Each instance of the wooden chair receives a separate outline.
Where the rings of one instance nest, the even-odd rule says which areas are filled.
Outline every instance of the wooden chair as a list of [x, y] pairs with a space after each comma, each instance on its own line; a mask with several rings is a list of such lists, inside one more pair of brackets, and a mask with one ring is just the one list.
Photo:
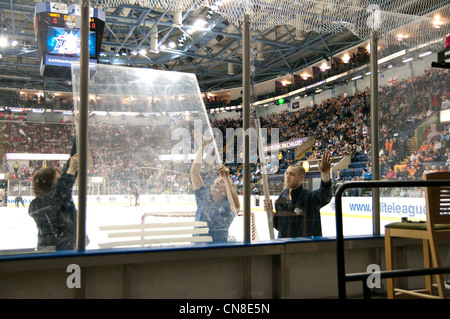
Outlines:
[[[426, 222], [422, 223], [408, 221], [392, 223], [385, 226], [385, 246], [386, 270], [393, 270], [393, 258], [394, 260], [392, 241], [392, 237], [401, 237], [418, 239], [422, 240], [424, 260], [424, 268], [432, 268], [432, 264], [435, 268], [441, 268], [441, 262], [437, 242], [438, 238], [450, 238], [450, 186], [447, 187], [425, 187], [426, 210], [427, 208]], [[394, 283], [395, 278], [387, 278], [387, 293], [389, 299], [399, 298], [408, 296], [412, 297], [433, 298], [446, 298], [445, 284], [442, 275], [435, 275], [439, 296], [433, 295], [433, 276], [425, 276], [425, 289], [417, 290], [407, 290], [395, 288]], [[450, 185], [450, 172], [438, 172], [425, 175], [425, 180], [448, 180]]]

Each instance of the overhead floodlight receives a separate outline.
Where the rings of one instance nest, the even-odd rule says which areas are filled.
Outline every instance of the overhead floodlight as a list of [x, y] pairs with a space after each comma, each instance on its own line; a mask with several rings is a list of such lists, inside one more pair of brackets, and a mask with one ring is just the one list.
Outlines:
[[7, 38], [5, 37], [0, 37], [0, 47], [6, 47], [8, 45], [7, 40]]
[[193, 27], [194, 31], [197, 30], [203, 29], [207, 24], [208, 23], [204, 20], [200, 18], [201, 19], [198, 19], [194, 22]]
[[409, 37], [405, 34], [398, 34], [396, 37], [398, 41], [402, 41], [406, 38], [407, 38]]
[[304, 72], [301, 76], [303, 80], [307, 80], [310, 76], [309, 74], [305, 73]]
[[432, 22], [431, 22], [434, 28], [438, 29], [442, 27], [441, 26], [445, 24], [445, 22], [441, 19], [440, 14], [439, 16], [438, 14], [434, 16]]
[[330, 69], [330, 66], [325, 62], [323, 62], [320, 67], [320, 70], [323, 71]]
[[343, 62], [344, 63], [348, 63], [350, 59], [350, 55], [347, 53], [346, 52], [342, 58], [341, 58]]
[[429, 55], [433, 53], [430, 51], [426, 51], [428, 52], [425, 52], [419, 55], [419, 57], [424, 57]]

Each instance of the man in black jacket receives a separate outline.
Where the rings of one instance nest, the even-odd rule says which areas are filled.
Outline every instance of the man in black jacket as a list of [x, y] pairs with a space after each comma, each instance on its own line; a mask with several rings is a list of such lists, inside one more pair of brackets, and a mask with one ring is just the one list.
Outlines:
[[[275, 202], [275, 213], [273, 219], [274, 228], [279, 231], [278, 238], [322, 236], [320, 209], [331, 201], [332, 195], [332, 184], [330, 178], [330, 172], [332, 159], [329, 153], [325, 152], [319, 167], [321, 174], [321, 184], [318, 190], [311, 191], [303, 188], [303, 183], [306, 173], [304, 168], [298, 164], [291, 165], [285, 172], [285, 184], [286, 188]], [[273, 211], [271, 202], [265, 200], [265, 210], [269, 209]]]

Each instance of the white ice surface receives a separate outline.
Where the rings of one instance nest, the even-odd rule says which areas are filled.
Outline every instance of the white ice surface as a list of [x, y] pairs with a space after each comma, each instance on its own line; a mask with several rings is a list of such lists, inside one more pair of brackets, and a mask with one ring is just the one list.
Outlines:
[[[194, 221], [195, 204], [191, 202], [179, 203], [170, 200], [166, 203], [143, 203], [137, 207], [124, 203], [112, 203], [90, 204], [87, 208], [87, 224], [86, 228], [90, 242], [86, 249], [99, 249], [98, 244], [110, 241], [107, 236], [107, 232], [98, 230], [100, 226], [112, 225], [141, 224], [143, 214], [151, 213], [166, 214], [181, 212], [188, 217], [169, 217], [149, 216], [145, 218], [144, 223]], [[36, 248], [37, 240], [37, 231], [34, 221], [28, 214], [28, 206], [16, 208], [11, 204], [7, 207], [0, 207], [0, 250]], [[344, 215], [343, 222], [344, 236], [372, 235], [372, 220], [370, 215]], [[255, 218], [258, 240], [270, 240], [266, 215], [261, 206], [255, 206], [252, 200], [252, 208]], [[321, 213], [323, 237], [336, 236], [336, 227], [334, 211], [325, 206]], [[229, 233], [236, 241], [243, 241], [243, 220], [242, 215], [238, 215], [231, 226]], [[393, 218], [381, 218], [381, 232], [384, 233], [384, 224], [392, 222]], [[277, 233], [275, 229], [275, 238]]]

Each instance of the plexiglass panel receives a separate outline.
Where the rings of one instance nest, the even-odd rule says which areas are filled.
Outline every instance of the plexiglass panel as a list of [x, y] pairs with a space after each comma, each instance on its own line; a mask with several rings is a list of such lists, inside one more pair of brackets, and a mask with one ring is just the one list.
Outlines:
[[[87, 234], [89, 238], [88, 248], [132, 247], [162, 245], [189, 244], [199, 242], [223, 242], [241, 240], [242, 230], [236, 217], [238, 212], [228, 200], [226, 188], [218, 182], [222, 180], [217, 169], [223, 162], [222, 149], [219, 149], [215, 139], [210, 139], [213, 134], [196, 79], [194, 74], [99, 65], [90, 79], [89, 92], [91, 99], [89, 105], [89, 190], [87, 214]], [[79, 71], [73, 69], [74, 96], [78, 98]], [[200, 148], [194, 136], [200, 136], [203, 150], [200, 157], [196, 158]], [[224, 182], [231, 186], [230, 192], [235, 192], [228, 176]], [[79, 101], [75, 99], [75, 114], [79, 109]], [[193, 224], [197, 221], [204, 224]]]

